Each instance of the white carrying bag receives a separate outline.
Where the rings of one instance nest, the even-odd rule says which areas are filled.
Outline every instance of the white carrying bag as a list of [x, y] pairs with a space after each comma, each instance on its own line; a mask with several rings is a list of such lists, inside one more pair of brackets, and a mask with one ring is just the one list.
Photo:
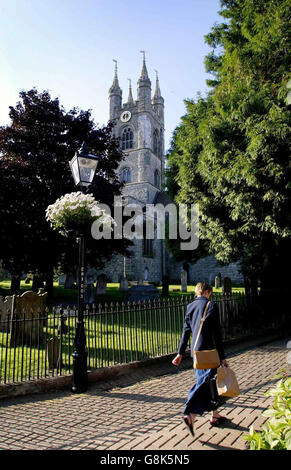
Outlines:
[[218, 395], [222, 396], [231, 397], [237, 397], [240, 393], [239, 387], [234, 371], [227, 366], [220, 366], [217, 370], [217, 377], [216, 381], [218, 393]]

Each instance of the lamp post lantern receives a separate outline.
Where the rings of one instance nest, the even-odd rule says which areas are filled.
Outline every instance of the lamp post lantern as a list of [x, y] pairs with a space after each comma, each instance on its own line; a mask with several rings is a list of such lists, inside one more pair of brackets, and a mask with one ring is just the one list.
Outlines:
[[77, 152], [69, 163], [74, 180], [75, 184], [83, 190], [89, 187], [92, 182], [98, 166], [99, 158], [96, 156], [89, 153], [87, 145], [84, 141], [81, 148], [81, 149]]
[[[72, 393], [82, 393], [86, 391], [88, 386], [87, 365], [86, 338], [84, 324], [84, 318], [83, 314], [84, 302], [85, 256], [85, 235], [84, 231], [80, 231], [77, 239], [79, 247], [79, 272], [78, 295], [78, 313], [75, 336], [74, 342], [73, 365]], [[85, 141], [69, 163], [76, 186], [78, 186], [82, 192], [86, 192], [92, 182], [98, 166], [98, 157], [89, 153]]]

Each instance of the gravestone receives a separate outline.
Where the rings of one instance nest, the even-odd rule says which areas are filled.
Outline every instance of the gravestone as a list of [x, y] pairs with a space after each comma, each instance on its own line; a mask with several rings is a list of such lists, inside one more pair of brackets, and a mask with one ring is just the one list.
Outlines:
[[164, 296], [168, 296], [169, 294], [169, 278], [167, 276], [163, 276], [162, 281], [162, 295]]
[[86, 275], [85, 283], [84, 302], [85, 304], [89, 304], [89, 305], [94, 303], [94, 279], [93, 275], [89, 274]]
[[231, 279], [228, 277], [224, 277], [222, 284], [222, 294], [225, 296], [231, 296], [232, 290], [232, 286]]
[[105, 295], [106, 293], [107, 278], [105, 274], [100, 274], [97, 278], [97, 282], [96, 291], [97, 295]]
[[96, 269], [89, 267], [86, 271], [86, 278], [87, 276], [89, 280], [90, 279], [94, 284], [96, 282], [97, 278], [97, 274]]
[[221, 287], [221, 273], [218, 273], [216, 277], [215, 278], [215, 287], [216, 289]]
[[59, 336], [55, 336], [48, 339], [47, 338], [47, 343], [46, 347], [47, 357], [49, 365], [49, 370], [55, 369], [57, 368], [61, 368], [61, 341]]
[[70, 289], [74, 288], [75, 279], [73, 275], [71, 274], [67, 274], [65, 279], [64, 286], [65, 289]]
[[147, 282], [148, 280], [149, 271], [147, 267], [144, 269], [144, 281]]
[[64, 312], [63, 312], [59, 320], [58, 328], [57, 332], [60, 336], [68, 333], [68, 325], [66, 324], [67, 320], [67, 314]]
[[124, 277], [122, 277], [120, 281], [120, 291], [123, 292], [127, 292], [128, 290], [128, 280]]
[[30, 284], [30, 283], [32, 280], [32, 275], [29, 273], [28, 273], [25, 279], [25, 284]]
[[132, 286], [128, 291], [128, 298], [127, 296], [128, 301], [134, 302], [148, 300], [154, 300], [152, 299], [158, 300], [159, 298], [159, 291], [156, 286], [148, 285], [138, 285], [136, 286]]
[[8, 323], [12, 310], [13, 310], [14, 296], [8, 296], [4, 297], [0, 296], [0, 331], [5, 331], [5, 332], [9, 330], [9, 323]]
[[64, 286], [65, 284], [66, 276], [65, 274], [61, 274], [59, 277], [58, 282], [59, 286]]
[[181, 273], [181, 291], [183, 292], [187, 292], [187, 271], [183, 270]]
[[32, 291], [25, 292], [24, 294], [14, 296], [14, 305], [10, 322], [10, 346], [13, 346], [25, 344], [37, 345], [42, 343], [45, 335], [44, 328], [47, 322], [47, 316], [45, 304], [47, 294], [41, 290], [37, 293]]

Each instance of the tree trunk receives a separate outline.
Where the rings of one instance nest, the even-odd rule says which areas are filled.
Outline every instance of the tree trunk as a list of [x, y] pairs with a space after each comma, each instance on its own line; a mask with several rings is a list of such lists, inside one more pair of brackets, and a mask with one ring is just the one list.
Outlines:
[[244, 283], [246, 296], [252, 297], [256, 297], [258, 294], [258, 282], [256, 278], [251, 276], [247, 277], [244, 277]]
[[53, 300], [53, 282], [54, 272], [53, 267], [50, 267], [46, 273], [45, 276], [45, 290], [47, 293], [47, 301], [50, 302]]
[[11, 285], [10, 290], [11, 288], [11, 293], [13, 293], [14, 294], [19, 292], [20, 290], [21, 275], [12, 275], [11, 278]]
[[44, 288], [44, 285], [42, 276], [38, 274], [34, 274], [33, 278], [32, 289], [34, 292], [38, 292], [39, 288]]

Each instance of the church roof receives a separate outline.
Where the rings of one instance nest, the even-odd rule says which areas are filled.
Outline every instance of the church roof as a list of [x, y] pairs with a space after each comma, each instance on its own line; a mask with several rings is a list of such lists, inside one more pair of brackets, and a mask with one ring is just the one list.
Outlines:
[[165, 206], [166, 206], [169, 204], [175, 204], [175, 203], [165, 191], [158, 191], [155, 196], [153, 202], [153, 204], [161, 204]]

